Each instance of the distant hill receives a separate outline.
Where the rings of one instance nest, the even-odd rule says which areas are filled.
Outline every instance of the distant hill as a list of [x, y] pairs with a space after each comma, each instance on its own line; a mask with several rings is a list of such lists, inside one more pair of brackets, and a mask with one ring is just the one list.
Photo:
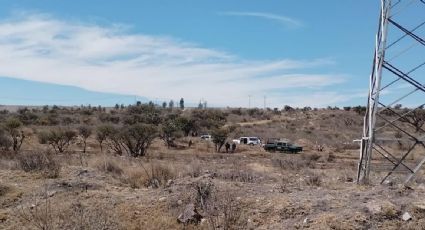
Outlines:
[[[133, 95], [128, 95], [109, 93], [103, 93], [86, 90], [82, 88], [71, 86], [67, 86], [55, 84], [23, 80], [5, 77], [0, 77], [0, 105], [37, 105], [35, 106], [49, 105], [78, 106], [82, 104], [86, 105], [90, 104], [94, 105], [111, 106], [115, 105], [116, 103], [121, 104], [133, 104], [136, 100], [148, 103], [149, 99], [145, 97], [136, 97]], [[7, 108], [14, 110], [17, 106], [11, 106]]]

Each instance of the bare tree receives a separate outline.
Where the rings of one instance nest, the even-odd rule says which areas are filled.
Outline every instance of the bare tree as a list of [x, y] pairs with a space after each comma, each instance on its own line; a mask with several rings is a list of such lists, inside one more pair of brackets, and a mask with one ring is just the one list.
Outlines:
[[409, 123], [415, 127], [415, 131], [417, 132], [421, 131], [421, 130], [425, 123], [425, 111], [422, 106], [421, 108], [415, 109], [410, 111], [406, 109], [405, 111], [407, 114], [401, 119], [399, 119], [403, 122]]

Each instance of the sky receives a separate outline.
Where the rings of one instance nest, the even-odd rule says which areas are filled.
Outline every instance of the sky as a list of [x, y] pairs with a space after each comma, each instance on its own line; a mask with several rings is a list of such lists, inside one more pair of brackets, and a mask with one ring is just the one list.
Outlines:
[[[107, 106], [117, 103], [129, 104], [137, 100], [158, 102], [185, 99], [186, 103], [194, 105], [205, 99], [211, 107], [264, 107], [281, 107], [285, 105], [318, 107], [366, 104], [370, 72], [378, 20], [380, 1], [328, 0], [319, 1], [303, 0], [270, 0], [266, 1], [224, 0], [159, 0], [155, 1], [139, 0], [122, 0], [118, 1], [88, 0], [59, 1], [54, 0], [0, 0], [0, 104], [31, 105], [58, 104], [62, 105], [99, 104]], [[403, 12], [397, 15], [407, 20], [419, 18]], [[416, 52], [409, 60], [422, 55]], [[390, 95], [392, 91], [387, 89], [386, 94]], [[397, 90], [403, 89], [402, 83]], [[415, 9], [419, 6], [407, 6]]]

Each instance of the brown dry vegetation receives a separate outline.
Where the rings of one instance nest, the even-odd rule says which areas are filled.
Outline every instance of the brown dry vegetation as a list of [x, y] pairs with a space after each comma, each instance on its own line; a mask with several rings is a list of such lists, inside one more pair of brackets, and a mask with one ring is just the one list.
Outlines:
[[[39, 144], [36, 133], [62, 125], [76, 129], [79, 125], [87, 123], [94, 127], [104, 123], [119, 125], [127, 118], [124, 111], [93, 112], [81, 111], [34, 112], [36, 119], [27, 113], [19, 113], [27, 138], [19, 152], [2, 150], [0, 157], [0, 229], [402, 229], [425, 229], [425, 190], [420, 177], [408, 188], [393, 184], [378, 186], [360, 186], [355, 184], [358, 151], [352, 141], [360, 136], [362, 116], [352, 111], [320, 110], [283, 112], [234, 110], [229, 109], [224, 111], [227, 120], [219, 125], [239, 127], [229, 134], [229, 139], [239, 136], [286, 137], [303, 146], [305, 151], [300, 154], [269, 153], [257, 146], [238, 146], [236, 153], [230, 154], [215, 152], [214, 143], [176, 133], [171, 147], [161, 137], [161, 130], [143, 157], [134, 157], [125, 153], [117, 154], [105, 144], [102, 151], [94, 133], [87, 139], [87, 153], [82, 152], [82, 143], [76, 138], [65, 153], [56, 153], [47, 145]], [[188, 204], [193, 204], [203, 217], [200, 223], [181, 224], [176, 219]], [[400, 218], [407, 210], [412, 216], [412, 220], [405, 222]], [[206, 132], [211, 124], [203, 124], [197, 132]], [[315, 144], [325, 145], [324, 151], [315, 151]], [[191, 117], [191, 110], [179, 112], [183, 116]], [[418, 149], [412, 159], [418, 158], [423, 149]], [[190, 140], [194, 143], [191, 147], [187, 147]]]

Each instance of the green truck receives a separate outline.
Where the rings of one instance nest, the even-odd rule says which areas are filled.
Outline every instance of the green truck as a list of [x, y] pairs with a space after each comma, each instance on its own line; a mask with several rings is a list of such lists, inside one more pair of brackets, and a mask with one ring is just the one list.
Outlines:
[[273, 152], [275, 151], [293, 153], [298, 153], [304, 150], [303, 149], [303, 148], [299, 146], [293, 144], [288, 140], [284, 139], [272, 138], [270, 140], [269, 138], [264, 146], [264, 149], [267, 151]]

